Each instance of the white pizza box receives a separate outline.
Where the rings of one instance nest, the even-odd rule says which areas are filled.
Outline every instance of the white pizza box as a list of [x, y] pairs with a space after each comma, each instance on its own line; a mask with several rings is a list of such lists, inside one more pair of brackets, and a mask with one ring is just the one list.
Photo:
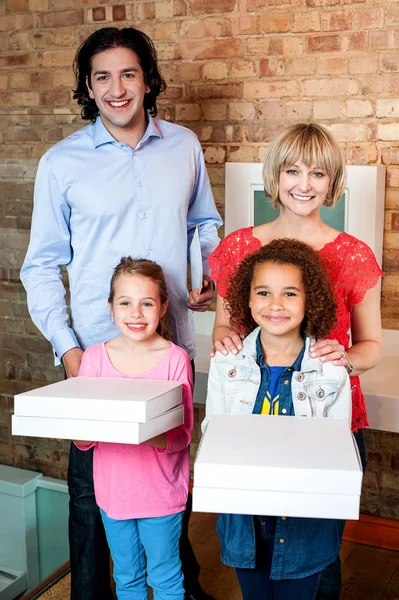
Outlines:
[[279, 416], [223, 414], [212, 416], [200, 445], [194, 466], [193, 511], [199, 512], [342, 519], [358, 519], [362, 478], [362, 468], [355, 441], [346, 420]]
[[126, 421], [140, 423], [144, 423], [181, 404], [182, 400], [181, 383], [173, 381], [123, 378], [75, 377], [20, 394], [14, 396], [14, 414], [20, 417], [50, 417], [68, 419], [95, 419], [99, 421]]
[[93, 419], [85, 419], [20, 416], [12, 415], [12, 435], [78, 440], [83, 440], [132, 444], [139, 444], [155, 436], [184, 424], [184, 406], [180, 405], [171, 409], [163, 414], [153, 418], [144, 423], [124, 421], [109, 421]]

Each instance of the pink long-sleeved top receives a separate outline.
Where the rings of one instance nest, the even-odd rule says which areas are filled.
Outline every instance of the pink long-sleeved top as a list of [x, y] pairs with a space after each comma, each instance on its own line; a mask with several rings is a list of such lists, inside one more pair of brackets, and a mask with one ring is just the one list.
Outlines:
[[[89, 446], [78, 446], [82, 451], [94, 447], [94, 462], [93, 471], [96, 502], [110, 518], [121, 520], [132, 518], [142, 518], [166, 516], [185, 510], [188, 492], [189, 472], [189, 461], [188, 446], [190, 442], [193, 425], [192, 372], [190, 361], [186, 352], [171, 342], [171, 346], [156, 367], [134, 378], [141, 379], [181, 381], [182, 385], [182, 398], [184, 406], [184, 424], [166, 433], [167, 445], [165, 449], [159, 449], [146, 443], [135, 445], [99, 442], [94, 442]], [[84, 352], [78, 376], [130, 378], [113, 368], [104, 343], [90, 347]]]

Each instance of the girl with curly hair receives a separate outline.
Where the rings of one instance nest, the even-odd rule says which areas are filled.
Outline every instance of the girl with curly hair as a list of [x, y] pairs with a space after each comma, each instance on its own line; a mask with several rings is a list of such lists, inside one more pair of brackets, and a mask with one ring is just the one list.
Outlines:
[[[211, 361], [205, 419], [202, 426], [204, 432], [211, 415], [223, 413], [237, 413], [337, 418], [346, 419], [349, 427], [351, 419], [351, 393], [348, 373], [343, 366], [337, 368], [330, 362], [312, 357], [309, 351], [316, 339], [328, 336], [336, 321], [336, 302], [324, 267], [315, 251], [303, 242], [289, 239], [279, 239], [271, 242], [242, 261], [227, 291], [226, 297], [231, 317], [231, 326], [245, 336], [240, 354], [225, 354], [217, 352]], [[235, 567], [244, 600], [314, 600], [322, 570], [335, 560], [340, 544], [339, 521], [330, 519], [313, 519], [221, 514], [218, 520], [218, 531], [221, 543], [221, 558], [224, 563]]]
[[[383, 274], [372, 251], [364, 242], [345, 232], [340, 232], [324, 223], [320, 215], [321, 206], [333, 206], [340, 198], [345, 188], [346, 173], [344, 160], [338, 144], [327, 129], [315, 123], [299, 123], [288, 127], [272, 141], [265, 155], [263, 174], [265, 195], [280, 212], [275, 221], [252, 227], [242, 228], [228, 235], [209, 258], [212, 280], [216, 283], [218, 296], [213, 341], [215, 349], [224, 354], [237, 353], [242, 349], [242, 340], [237, 330], [231, 326], [229, 308], [224, 302], [228, 288], [242, 259], [278, 238], [292, 238], [306, 242], [317, 252], [326, 268], [337, 304], [337, 322], [327, 338], [319, 339], [311, 348], [312, 356], [335, 365], [345, 366], [349, 373], [352, 393], [352, 427], [364, 468], [366, 460], [363, 430], [368, 424], [365, 402], [358, 376], [378, 364], [382, 347], [379, 280]], [[339, 600], [341, 587], [340, 557], [338, 552], [335, 561], [324, 571], [315, 600]], [[343, 520], [340, 527], [342, 534], [344, 526]]]

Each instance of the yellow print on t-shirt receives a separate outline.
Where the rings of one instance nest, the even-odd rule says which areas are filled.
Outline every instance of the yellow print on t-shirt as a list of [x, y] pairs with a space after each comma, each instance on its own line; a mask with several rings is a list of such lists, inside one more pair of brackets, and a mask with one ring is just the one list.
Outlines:
[[261, 413], [263, 415], [278, 415], [279, 413], [279, 394], [277, 394], [272, 400], [269, 391], [267, 391], [264, 400]]

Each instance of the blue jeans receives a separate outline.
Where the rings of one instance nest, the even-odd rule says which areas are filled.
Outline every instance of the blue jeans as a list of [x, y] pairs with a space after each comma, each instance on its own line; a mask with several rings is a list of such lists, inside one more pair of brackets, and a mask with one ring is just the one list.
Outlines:
[[182, 529], [182, 521], [183, 513], [179, 513], [162, 517], [116, 520], [108, 517], [104, 511], [100, 510], [114, 566], [114, 578], [116, 585], [117, 600], [148, 600], [148, 589], [147, 582], [153, 588], [154, 600], [184, 600], [183, 578], [179, 553], [179, 541]]
[[276, 518], [274, 517], [254, 517], [255, 532], [256, 538], [256, 569], [236, 568], [236, 572], [239, 582], [242, 594], [242, 600], [314, 600], [320, 577], [320, 573], [299, 579], [271, 580], [270, 577], [274, 543]]
[[[323, 570], [321, 576], [315, 600], [339, 600], [341, 593], [341, 562], [339, 554], [335, 561]], [[357, 444], [363, 468], [363, 472], [365, 472], [367, 464], [366, 451], [363, 433], [363, 430], [359, 430], [358, 432], [354, 433], [354, 437]], [[346, 521], [341, 521], [341, 539], [342, 537]]]

